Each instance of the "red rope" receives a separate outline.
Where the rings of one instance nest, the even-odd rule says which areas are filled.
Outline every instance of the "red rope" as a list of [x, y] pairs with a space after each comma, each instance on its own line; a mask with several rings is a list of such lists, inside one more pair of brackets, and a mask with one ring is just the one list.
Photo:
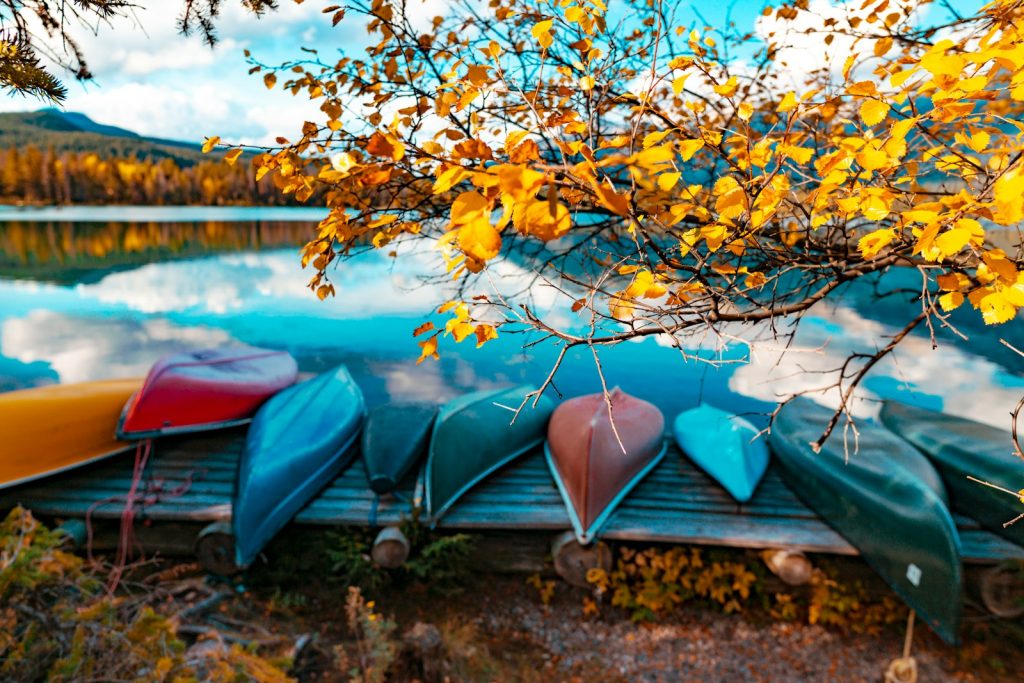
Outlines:
[[93, 551], [93, 537], [92, 515], [98, 507], [111, 503], [124, 502], [124, 507], [120, 515], [120, 527], [116, 558], [108, 583], [108, 591], [112, 594], [119, 584], [135, 543], [134, 524], [137, 510], [141, 510], [164, 499], [182, 496], [190, 490], [197, 472], [201, 475], [205, 473], [205, 469], [189, 471], [182, 482], [170, 490], [165, 490], [163, 478], [147, 482], [144, 491], [138, 492], [145, 470], [153, 449], [153, 444], [151, 438], [138, 443], [135, 455], [131, 485], [127, 494], [111, 496], [97, 501], [88, 508], [85, 518], [87, 535], [87, 556], [90, 562], [94, 564]]

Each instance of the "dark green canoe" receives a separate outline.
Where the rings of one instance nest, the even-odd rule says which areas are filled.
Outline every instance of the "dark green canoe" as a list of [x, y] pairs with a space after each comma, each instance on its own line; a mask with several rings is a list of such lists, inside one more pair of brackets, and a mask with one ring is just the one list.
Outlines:
[[438, 410], [437, 405], [409, 404], [385, 404], [374, 409], [369, 413], [364, 426], [361, 445], [362, 455], [369, 487], [379, 496], [394, 492], [404, 477], [419, 461], [426, 452], [429, 439]]
[[784, 479], [801, 499], [860, 551], [864, 560], [946, 641], [956, 643], [960, 616], [962, 580], [960, 543], [957, 530], [945, 503], [945, 491], [937, 472], [918, 451], [880, 425], [863, 421], [858, 424], [859, 435], [856, 453], [851, 435], [848, 463], [841, 428], [836, 429], [817, 454], [811, 448], [825, 427], [833, 411], [801, 397], [782, 408], [771, 429], [769, 444], [781, 465]]
[[967, 479], [971, 476], [1014, 491], [1024, 487], [1024, 462], [1014, 454], [1010, 432], [968, 420], [895, 402], [885, 402], [880, 417], [887, 427], [925, 453], [941, 474], [949, 492], [953, 509], [974, 519], [987, 528], [1017, 544], [1024, 545], [1024, 521], [1005, 527], [1005, 523], [1024, 513], [1024, 505], [1015, 497]]
[[545, 438], [547, 422], [555, 405], [543, 396], [535, 409], [531, 402], [520, 413], [513, 424], [514, 410], [520, 406], [525, 395], [535, 389], [531, 385], [504, 389], [476, 392], [458, 397], [441, 408], [432, 434], [427, 462], [424, 473], [427, 516], [436, 522], [460, 496], [497, 469], [542, 444]]

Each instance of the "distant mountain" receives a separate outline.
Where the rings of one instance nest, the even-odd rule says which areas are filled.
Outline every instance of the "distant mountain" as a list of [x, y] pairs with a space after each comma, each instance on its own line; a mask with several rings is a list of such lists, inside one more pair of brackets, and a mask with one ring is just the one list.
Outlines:
[[155, 160], [171, 158], [180, 166], [190, 166], [202, 158], [199, 144], [141, 136], [124, 128], [97, 123], [84, 114], [49, 108], [32, 112], [0, 113], [0, 151], [11, 147], [24, 148], [31, 146], [44, 150], [52, 147], [56, 153], [73, 152], [94, 152], [102, 156], [130, 157]]

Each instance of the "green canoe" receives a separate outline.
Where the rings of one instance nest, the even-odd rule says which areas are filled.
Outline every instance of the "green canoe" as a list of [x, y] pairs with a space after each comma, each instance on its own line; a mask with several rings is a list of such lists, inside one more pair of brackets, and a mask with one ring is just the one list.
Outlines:
[[956, 643], [961, 606], [961, 558], [959, 536], [945, 502], [945, 491], [937, 472], [918, 451], [878, 424], [860, 421], [856, 453], [851, 435], [848, 463], [841, 428], [836, 429], [817, 454], [811, 448], [824, 429], [833, 411], [801, 397], [784, 406], [776, 418], [768, 441], [782, 468], [783, 477], [796, 494], [860, 552], [863, 558], [945, 641]]
[[424, 473], [426, 510], [429, 518], [435, 523], [460, 496], [493, 472], [523, 454], [541, 445], [545, 439], [547, 422], [555, 405], [543, 396], [535, 409], [530, 402], [520, 413], [513, 424], [514, 410], [520, 406], [525, 395], [535, 389], [531, 386], [519, 386], [505, 389], [475, 392], [458, 397], [442, 407], [438, 415], [431, 439], [428, 458]]
[[987, 528], [1017, 544], [1024, 545], [1024, 520], [1004, 528], [1005, 523], [1024, 513], [1024, 505], [1016, 497], [969, 480], [968, 475], [1017, 492], [1024, 484], [1024, 462], [1014, 454], [1010, 432], [968, 420], [899, 403], [885, 402], [880, 417], [887, 427], [925, 453], [941, 474], [950, 493], [952, 507], [957, 511], [974, 519]]

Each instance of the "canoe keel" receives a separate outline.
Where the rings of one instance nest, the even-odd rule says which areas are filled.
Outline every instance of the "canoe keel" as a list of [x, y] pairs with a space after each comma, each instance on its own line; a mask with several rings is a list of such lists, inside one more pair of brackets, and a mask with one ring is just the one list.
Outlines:
[[434, 525], [462, 495], [494, 472], [543, 443], [546, 425], [553, 409], [553, 402], [543, 395], [535, 406], [530, 401], [516, 417], [514, 412], [535, 387], [525, 385], [506, 389], [475, 392], [458, 397], [441, 408], [431, 438], [427, 461], [423, 471], [425, 504], [428, 517]]
[[240, 464], [232, 518], [238, 567], [247, 567], [263, 548], [312, 498], [350, 464], [355, 455], [354, 445], [365, 416], [365, 405], [362, 393], [345, 367], [341, 367], [286, 389], [268, 401], [257, 414], [250, 429]]
[[664, 417], [655, 406], [616, 389], [610, 395], [611, 415], [603, 393], [578, 397], [565, 402], [553, 414], [549, 425], [545, 453], [548, 465], [564, 502], [579, 543], [585, 545], [593, 542], [610, 516], [630, 492], [663, 458], [667, 447], [664, 435]]

